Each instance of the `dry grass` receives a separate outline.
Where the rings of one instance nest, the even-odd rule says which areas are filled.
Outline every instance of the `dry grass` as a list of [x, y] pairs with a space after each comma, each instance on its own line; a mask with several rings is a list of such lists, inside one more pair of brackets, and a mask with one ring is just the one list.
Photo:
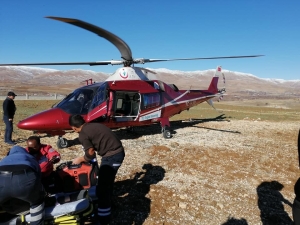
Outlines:
[[[223, 116], [205, 103], [186, 112], [172, 118], [171, 124], [174, 131], [174, 138], [167, 140], [163, 138], [158, 125], [137, 128], [135, 133], [129, 133], [122, 129], [114, 131], [122, 139], [126, 152], [126, 158], [118, 173], [116, 183], [114, 195], [113, 220], [112, 224], [211, 224], [234, 225], [243, 224], [292, 224], [291, 206], [283, 203], [283, 198], [292, 203], [294, 197], [293, 186], [298, 176], [297, 136], [299, 131], [300, 109], [299, 105], [293, 104], [293, 100], [278, 103], [274, 100], [267, 100], [269, 104], [264, 104], [253, 101], [245, 102], [230, 102], [214, 103], [217, 109], [223, 111]], [[32, 102], [28, 101], [20, 102], [16, 101], [18, 109], [17, 120], [23, 119], [30, 113], [48, 108], [55, 102]], [[83, 153], [79, 145], [60, 150], [64, 161], [69, 160]], [[14, 138], [18, 140], [21, 146], [25, 145], [24, 140], [31, 132], [15, 129]], [[1, 142], [0, 158], [5, 155], [10, 148]], [[56, 137], [43, 137], [41, 141], [55, 145]], [[78, 135], [69, 132], [65, 138], [72, 139]], [[274, 189], [274, 183], [284, 185], [282, 189]]]

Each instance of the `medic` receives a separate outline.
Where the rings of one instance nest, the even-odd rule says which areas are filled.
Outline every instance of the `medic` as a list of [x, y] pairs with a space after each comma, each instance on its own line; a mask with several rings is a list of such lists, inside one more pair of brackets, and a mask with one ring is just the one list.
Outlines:
[[26, 150], [32, 155], [36, 158], [39, 163], [41, 169], [42, 177], [42, 183], [44, 186], [45, 190], [49, 193], [54, 193], [58, 191], [59, 187], [58, 188], [58, 183], [56, 182], [57, 178], [58, 180], [56, 172], [55, 173], [53, 164], [58, 163], [60, 160], [60, 153], [53, 149], [51, 145], [41, 144], [40, 139], [40, 137], [36, 136], [30, 136], [27, 140], [27, 146]]

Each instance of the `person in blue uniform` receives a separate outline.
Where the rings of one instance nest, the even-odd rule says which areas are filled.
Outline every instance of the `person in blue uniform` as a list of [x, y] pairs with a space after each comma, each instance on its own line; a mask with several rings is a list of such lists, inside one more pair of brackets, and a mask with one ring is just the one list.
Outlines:
[[16, 110], [16, 107], [14, 102], [15, 96], [18, 96], [13, 92], [8, 92], [7, 97], [4, 101], [3, 104], [3, 120], [6, 126], [5, 131], [4, 139], [5, 143], [10, 144], [8, 145], [13, 145], [15, 144], [12, 140], [13, 125], [13, 121]]
[[45, 193], [41, 181], [41, 170], [39, 164], [35, 158], [31, 155], [23, 148], [17, 145], [12, 147], [7, 156], [3, 158], [0, 162], [0, 207], [5, 210], [5, 205], [10, 201], [17, 199], [30, 204], [30, 225], [43, 225], [44, 209], [44, 199]]

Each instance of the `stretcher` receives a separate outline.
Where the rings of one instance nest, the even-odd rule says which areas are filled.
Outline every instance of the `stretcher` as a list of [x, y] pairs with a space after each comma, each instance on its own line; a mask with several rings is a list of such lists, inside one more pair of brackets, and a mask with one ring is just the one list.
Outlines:
[[[47, 197], [45, 201], [45, 208], [44, 225], [82, 225], [85, 221], [89, 221], [93, 219], [94, 215], [96, 194], [95, 193], [95, 186], [87, 190], [82, 190], [78, 192], [68, 193], [60, 193]], [[5, 212], [0, 212], [0, 225], [23, 225], [30, 224], [30, 218], [29, 209], [25, 212], [14, 216], [5, 214]]]

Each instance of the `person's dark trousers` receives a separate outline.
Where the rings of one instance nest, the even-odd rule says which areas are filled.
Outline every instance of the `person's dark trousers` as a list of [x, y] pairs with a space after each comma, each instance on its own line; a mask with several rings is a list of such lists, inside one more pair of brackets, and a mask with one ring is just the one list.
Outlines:
[[[40, 175], [32, 171], [24, 170], [20, 170], [25, 172], [23, 172], [16, 174], [12, 173], [0, 174], [0, 206], [7, 201], [11, 199], [17, 199], [22, 200], [29, 203], [30, 207], [30, 225], [43, 225], [44, 209], [44, 199], [45, 193], [41, 181]], [[20, 207], [19, 205], [15, 207]]]
[[4, 141], [7, 142], [12, 142], [12, 138], [13, 126], [13, 122], [8, 120], [10, 119], [6, 116], [4, 116], [3, 119], [4, 122], [6, 127], [5, 130]]
[[300, 225], [300, 201], [299, 201], [296, 199], [295, 198], [293, 204], [292, 208], [292, 212], [294, 223], [294, 225]]
[[102, 158], [98, 174], [98, 184], [96, 188], [96, 191], [98, 199], [98, 213], [97, 211], [98, 216], [97, 217], [100, 223], [100, 225], [105, 225], [109, 224], [111, 216], [111, 203], [112, 193], [115, 177], [119, 168], [121, 165], [124, 159], [125, 155], [124, 151], [111, 156]]
[[41, 181], [44, 187], [45, 191], [49, 194], [53, 194], [58, 193], [63, 191], [62, 182], [62, 181], [57, 172], [56, 171], [52, 171], [50, 175], [46, 177], [42, 177]]

